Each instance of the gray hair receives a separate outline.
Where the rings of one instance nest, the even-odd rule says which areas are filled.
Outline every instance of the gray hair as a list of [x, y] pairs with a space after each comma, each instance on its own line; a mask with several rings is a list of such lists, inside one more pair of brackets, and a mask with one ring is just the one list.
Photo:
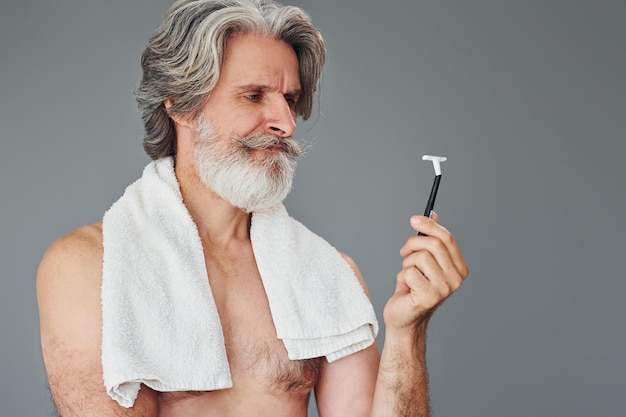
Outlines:
[[[281, 40], [292, 46], [298, 59], [302, 94], [295, 107], [296, 114], [306, 120], [310, 117], [313, 107], [313, 97], [318, 88], [326, 53], [323, 38], [304, 11], [294, 6], [282, 6], [270, 0], [178, 0], [169, 9], [161, 26], [150, 39], [141, 59], [143, 77], [135, 93], [145, 129], [144, 148], [152, 160], [176, 154], [176, 138], [174, 124], [169, 115], [184, 115], [197, 117], [206, 98], [218, 81], [228, 39], [232, 34], [256, 34]], [[175, 101], [167, 111], [163, 101], [169, 98]]]

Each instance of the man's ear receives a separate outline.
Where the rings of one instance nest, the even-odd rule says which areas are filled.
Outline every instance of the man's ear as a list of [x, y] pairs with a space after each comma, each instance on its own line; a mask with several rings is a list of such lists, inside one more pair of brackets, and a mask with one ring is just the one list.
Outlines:
[[164, 100], [164, 105], [167, 112], [170, 118], [178, 125], [183, 126], [189, 128], [194, 128], [191, 118], [187, 115], [174, 114], [169, 111], [174, 104], [176, 100], [172, 98], [168, 98]]

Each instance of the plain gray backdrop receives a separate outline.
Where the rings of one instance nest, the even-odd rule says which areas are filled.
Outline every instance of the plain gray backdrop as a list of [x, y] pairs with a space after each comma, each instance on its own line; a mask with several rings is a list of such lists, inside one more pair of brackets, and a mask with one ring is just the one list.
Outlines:
[[[457, 237], [472, 272], [465, 285], [436, 312], [429, 329], [428, 354], [433, 408], [437, 416], [626, 416], [626, 390], [625, 223], [626, 37], [626, 3], [622, 1], [398, 0], [370, 1], [293, 0], [307, 10], [327, 41], [328, 53], [319, 114], [299, 128], [298, 137], [313, 140], [314, 146], [301, 162], [287, 206], [294, 216], [358, 261], [368, 284], [380, 319], [400, 266], [399, 248], [410, 234], [409, 215], [423, 212], [434, 175], [431, 163], [420, 161], [421, 154], [447, 155], [436, 208], [442, 221]], [[3, 3], [0, 12], [0, 335], [0, 417], [53, 416], [40, 349], [35, 284], [37, 266], [48, 244], [82, 224], [97, 222], [148, 161], [141, 148], [142, 131], [132, 93], [140, 78], [139, 56], [170, 3], [164, 0], [27, 0]]]

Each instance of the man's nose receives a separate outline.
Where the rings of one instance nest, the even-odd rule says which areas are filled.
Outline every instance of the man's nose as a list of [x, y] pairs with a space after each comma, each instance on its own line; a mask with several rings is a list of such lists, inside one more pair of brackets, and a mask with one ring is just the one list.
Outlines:
[[295, 114], [292, 108], [284, 97], [273, 100], [268, 106], [266, 116], [266, 133], [281, 137], [292, 137], [296, 130], [296, 121]]

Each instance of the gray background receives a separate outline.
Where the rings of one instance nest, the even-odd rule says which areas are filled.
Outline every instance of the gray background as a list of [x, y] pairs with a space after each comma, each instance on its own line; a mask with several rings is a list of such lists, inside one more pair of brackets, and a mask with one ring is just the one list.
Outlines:
[[[624, 141], [626, 106], [626, 3], [619, 1], [401, 1], [292, 1], [308, 11], [328, 42], [329, 60], [324, 74], [320, 116], [300, 127], [299, 136], [316, 142], [301, 164], [287, 205], [292, 214], [356, 260], [364, 273], [380, 318], [401, 262], [398, 250], [410, 233], [408, 216], [423, 211], [433, 178], [432, 165], [419, 159], [423, 153], [447, 155], [437, 206], [442, 222], [456, 234], [472, 272], [465, 286], [438, 310], [429, 329], [428, 353], [433, 407], [438, 416], [625, 416], [626, 366], [624, 243], [626, 224]], [[0, 11], [0, 271], [0, 416], [52, 416], [39, 345], [37, 308], [34, 288], [37, 265], [47, 246], [56, 238], [85, 223], [95, 222], [148, 162], [140, 146], [142, 132], [131, 93], [139, 79], [139, 55], [167, 9], [169, 1], [27, 0], [2, 4]]]

